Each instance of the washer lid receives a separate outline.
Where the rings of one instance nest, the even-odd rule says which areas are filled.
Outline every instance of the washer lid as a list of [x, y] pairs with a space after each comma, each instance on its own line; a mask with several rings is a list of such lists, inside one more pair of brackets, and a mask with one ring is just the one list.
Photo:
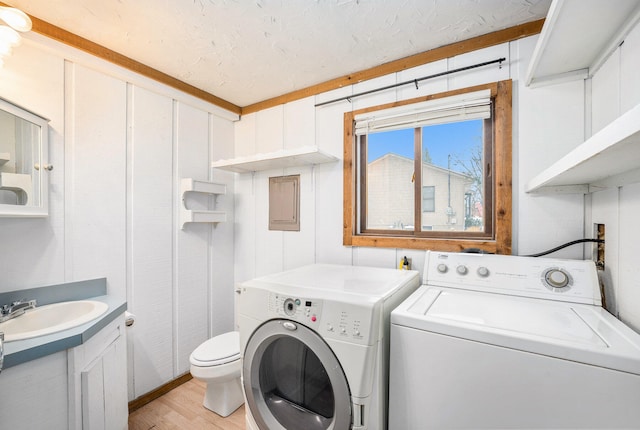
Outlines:
[[640, 374], [640, 336], [600, 307], [596, 306], [454, 289], [423, 286], [391, 313], [391, 323], [461, 338], [524, 351]]
[[239, 332], [233, 331], [211, 338], [203, 343], [193, 351], [190, 358], [191, 364], [198, 366], [210, 366], [224, 364], [236, 360], [240, 358], [240, 345]]

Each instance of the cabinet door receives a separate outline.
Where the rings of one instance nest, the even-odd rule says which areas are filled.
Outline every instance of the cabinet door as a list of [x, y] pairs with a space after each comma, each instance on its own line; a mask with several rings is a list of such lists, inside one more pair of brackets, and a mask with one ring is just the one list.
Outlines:
[[102, 359], [102, 363], [104, 381], [103, 385], [104, 389], [104, 405], [105, 427], [108, 430], [124, 430], [128, 428], [127, 376], [126, 347], [125, 338], [121, 337], [105, 351]]
[[126, 429], [128, 413], [127, 409], [126, 364], [124, 340], [120, 337], [105, 349], [104, 353], [87, 367], [81, 374], [82, 404], [82, 425], [84, 430], [119, 430]]
[[[84, 430], [105, 430], [105, 407], [103, 359], [102, 357], [97, 360], [87, 369], [81, 373], [82, 407], [82, 425]], [[113, 349], [110, 346], [109, 350]]]

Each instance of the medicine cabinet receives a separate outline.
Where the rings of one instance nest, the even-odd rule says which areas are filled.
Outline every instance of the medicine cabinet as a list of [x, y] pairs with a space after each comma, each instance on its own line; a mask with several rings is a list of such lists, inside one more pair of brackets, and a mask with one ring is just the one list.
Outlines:
[[53, 168], [48, 162], [48, 120], [0, 98], [0, 217], [46, 217], [48, 213], [48, 172]]

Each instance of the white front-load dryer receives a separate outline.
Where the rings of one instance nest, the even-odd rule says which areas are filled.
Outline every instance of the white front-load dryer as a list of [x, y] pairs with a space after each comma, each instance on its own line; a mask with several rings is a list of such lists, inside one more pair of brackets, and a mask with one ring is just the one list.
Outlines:
[[419, 286], [419, 272], [365, 267], [316, 264], [251, 280], [238, 285], [238, 322], [241, 340], [242, 376], [246, 402], [247, 428], [251, 430], [340, 430], [355, 429], [386, 430], [390, 312]]

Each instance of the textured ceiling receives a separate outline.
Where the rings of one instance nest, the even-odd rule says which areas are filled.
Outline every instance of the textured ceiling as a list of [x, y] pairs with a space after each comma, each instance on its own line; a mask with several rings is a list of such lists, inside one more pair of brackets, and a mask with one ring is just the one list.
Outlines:
[[545, 17], [552, 0], [211, 0], [3, 0], [29, 14], [101, 45], [239, 106], [248, 105], [431, 49]]

